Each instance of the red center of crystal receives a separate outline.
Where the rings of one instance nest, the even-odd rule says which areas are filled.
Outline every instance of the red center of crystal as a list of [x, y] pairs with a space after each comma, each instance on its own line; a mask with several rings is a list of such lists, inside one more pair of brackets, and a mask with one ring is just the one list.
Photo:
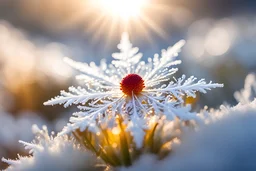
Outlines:
[[133, 94], [137, 95], [140, 94], [145, 86], [144, 84], [144, 80], [139, 75], [135, 74], [128, 74], [127, 76], [123, 78], [120, 84], [120, 91], [121, 89], [123, 93], [129, 96], [133, 96], [131, 95]]

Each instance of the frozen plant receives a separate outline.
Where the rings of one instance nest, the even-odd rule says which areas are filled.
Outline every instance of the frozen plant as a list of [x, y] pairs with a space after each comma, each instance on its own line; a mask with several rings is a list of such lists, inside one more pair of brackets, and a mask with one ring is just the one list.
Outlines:
[[251, 102], [252, 101], [256, 98], [256, 75], [252, 73], [250, 74], [246, 77], [245, 82], [244, 89], [243, 89], [239, 92], [235, 92], [234, 97], [235, 95], [236, 100], [240, 103], [246, 104]]
[[[145, 136], [140, 136], [141, 140], [141, 144], [139, 145], [134, 143], [134, 141], [130, 131], [125, 131], [129, 125], [125, 124], [120, 116], [115, 120], [116, 125], [114, 128], [110, 128], [103, 124], [98, 124], [99, 132], [95, 133], [90, 132], [88, 129], [82, 132], [78, 130], [73, 131], [73, 135], [80, 144], [93, 152], [102, 159], [105, 163], [114, 167], [126, 166], [127, 167], [132, 165], [137, 159], [146, 154], [154, 154], [158, 159], [162, 159], [169, 155], [172, 150], [173, 145], [180, 143], [180, 137], [189, 130], [194, 131], [196, 127], [195, 122], [191, 121], [182, 121], [177, 118], [175, 120], [169, 121], [164, 117], [160, 118], [152, 117], [148, 125], [148, 129], [143, 132], [144, 133], [139, 132], [137, 133], [142, 135], [145, 134]], [[111, 120], [108, 122], [112, 122]]]
[[236, 112], [238, 108], [239, 109], [245, 109], [245, 107], [242, 108], [242, 106], [253, 106], [252, 104], [253, 100], [255, 103], [256, 95], [256, 78], [255, 74], [251, 73], [252, 74], [248, 74], [245, 80], [244, 88], [234, 93], [234, 96], [239, 104], [233, 107], [231, 107], [223, 105], [220, 106], [220, 109], [216, 110], [214, 109], [210, 109], [210, 111], [207, 111], [208, 108], [207, 107], [198, 114], [198, 115], [206, 124], [213, 123], [219, 120], [221, 120], [225, 117], [229, 117], [229, 114], [232, 114]]
[[30, 152], [31, 156], [23, 157], [19, 155], [17, 160], [8, 160], [2, 157], [2, 161], [7, 163], [11, 166], [6, 169], [6, 171], [26, 171], [30, 170], [33, 171], [54, 170], [59, 171], [57, 170], [67, 171], [72, 170], [76, 171], [85, 170], [91, 170], [100, 171], [106, 169], [106, 165], [105, 167], [100, 160], [96, 158], [96, 156], [89, 151], [85, 151], [77, 145], [71, 140], [66, 136], [53, 137], [55, 135], [49, 135], [47, 128], [46, 129], [45, 125], [41, 131], [35, 124], [33, 127], [33, 131], [36, 135], [36, 139], [32, 143], [28, 143], [20, 140], [20, 143], [24, 144], [26, 149]]
[[132, 135], [138, 146], [143, 138], [138, 138], [144, 136], [144, 132], [150, 120], [150, 116], [161, 116], [163, 113], [167, 119], [172, 120], [177, 117], [183, 120], [187, 120], [196, 119], [196, 115], [189, 112], [189, 107], [184, 105], [183, 99], [185, 95], [189, 97], [195, 97], [197, 92], [205, 93], [212, 88], [221, 87], [224, 85], [210, 82], [208, 83], [203, 79], [197, 81], [196, 77], [192, 76], [188, 78], [184, 75], [180, 78], [171, 80], [173, 74], [179, 70], [173, 67], [181, 63], [181, 61], [175, 59], [185, 43], [184, 39], [180, 41], [173, 46], [167, 49], [162, 51], [161, 55], [155, 54], [153, 58], [148, 58], [147, 62], [141, 61], [142, 54], [137, 52], [140, 50], [132, 45], [129, 40], [128, 34], [124, 33], [118, 48], [121, 52], [112, 54], [113, 60], [109, 65], [103, 59], [100, 66], [96, 66], [93, 62], [89, 64], [77, 62], [65, 57], [65, 61], [73, 67], [84, 73], [76, 77], [84, 82], [84, 87], [70, 87], [68, 92], [62, 90], [60, 95], [44, 103], [46, 105], [52, 105], [61, 104], [67, 107], [73, 104], [77, 105], [80, 112], [74, 113], [70, 119], [70, 123], [66, 126], [60, 134], [61, 135], [77, 130], [83, 131], [88, 128], [90, 131], [95, 132], [99, 131], [98, 124], [116, 116], [116, 114], [120, 114], [125, 122], [129, 125], [126, 130], [131, 131]]

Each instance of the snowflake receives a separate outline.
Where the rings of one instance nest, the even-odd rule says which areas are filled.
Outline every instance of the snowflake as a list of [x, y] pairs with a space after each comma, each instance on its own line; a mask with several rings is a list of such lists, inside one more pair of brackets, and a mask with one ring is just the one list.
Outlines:
[[133, 47], [129, 40], [128, 34], [124, 33], [118, 46], [121, 52], [112, 54], [113, 60], [109, 65], [103, 59], [99, 67], [94, 63], [89, 64], [77, 62], [65, 57], [65, 61], [74, 68], [81, 71], [83, 74], [76, 77], [84, 82], [84, 87], [70, 87], [69, 92], [61, 91], [61, 95], [54, 98], [44, 103], [46, 105], [51, 105], [62, 104], [67, 107], [73, 104], [77, 105], [80, 112], [74, 113], [70, 119], [70, 123], [66, 126], [60, 134], [65, 134], [78, 129], [82, 131], [87, 128], [93, 131], [97, 131], [97, 122], [103, 122], [109, 118], [113, 118], [118, 113], [123, 117], [125, 122], [130, 123], [129, 129], [135, 137], [137, 129], [145, 129], [150, 117], [148, 116], [156, 115], [160, 116], [164, 114], [167, 118], [171, 120], [177, 117], [183, 120], [195, 119], [197, 115], [189, 112], [189, 107], [185, 106], [183, 100], [185, 95], [189, 97], [195, 97], [197, 91], [204, 93], [212, 88], [222, 87], [222, 84], [208, 83], [203, 79], [199, 80], [193, 76], [187, 78], [183, 75], [181, 78], [170, 81], [172, 75], [176, 73], [178, 69], [172, 67], [181, 63], [181, 61], [175, 59], [186, 41], [182, 40], [166, 50], [162, 50], [161, 56], [156, 53], [153, 58], [148, 58], [147, 62], [141, 61], [142, 55], [137, 47]]

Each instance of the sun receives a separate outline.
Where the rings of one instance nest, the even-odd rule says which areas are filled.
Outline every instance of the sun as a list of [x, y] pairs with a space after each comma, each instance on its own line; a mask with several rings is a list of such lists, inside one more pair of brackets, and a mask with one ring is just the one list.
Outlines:
[[148, 42], [152, 43], [154, 46], [154, 42], [152, 42], [151, 33], [153, 32], [163, 38], [168, 37], [164, 30], [160, 27], [159, 22], [155, 14], [162, 13], [168, 9], [166, 5], [156, 2], [153, 0], [87, 0], [90, 2], [85, 5], [86, 9], [87, 15], [90, 20], [85, 29], [87, 32], [92, 33], [92, 38], [95, 43], [104, 36], [106, 39], [105, 45], [107, 46], [112, 41], [115, 36], [124, 32], [133, 32], [133, 35], [140, 35], [146, 38]]
[[119, 17], [124, 20], [130, 20], [128, 19], [139, 17], [143, 8], [148, 4], [149, 0], [97, 0], [98, 5], [101, 6], [103, 10], [114, 17]]

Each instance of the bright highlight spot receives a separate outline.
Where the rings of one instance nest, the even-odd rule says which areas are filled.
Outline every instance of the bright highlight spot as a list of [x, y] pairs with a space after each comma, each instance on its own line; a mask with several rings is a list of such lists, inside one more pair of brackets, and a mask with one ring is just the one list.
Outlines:
[[119, 17], [123, 19], [129, 19], [132, 17], [138, 17], [140, 14], [143, 7], [147, 4], [149, 0], [98, 0], [99, 5], [101, 5], [105, 11], [110, 14], [114, 16], [112, 17]]
[[113, 127], [112, 133], [115, 135], [119, 135], [121, 132], [120, 128], [116, 127], [114, 129]]
[[205, 41], [205, 46], [206, 50], [210, 55], [214, 56], [218, 56], [222, 55], [228, 51], [231, 45], [232, 38], [227, 30], [222, 28], [213, 28], [208, 34]]

